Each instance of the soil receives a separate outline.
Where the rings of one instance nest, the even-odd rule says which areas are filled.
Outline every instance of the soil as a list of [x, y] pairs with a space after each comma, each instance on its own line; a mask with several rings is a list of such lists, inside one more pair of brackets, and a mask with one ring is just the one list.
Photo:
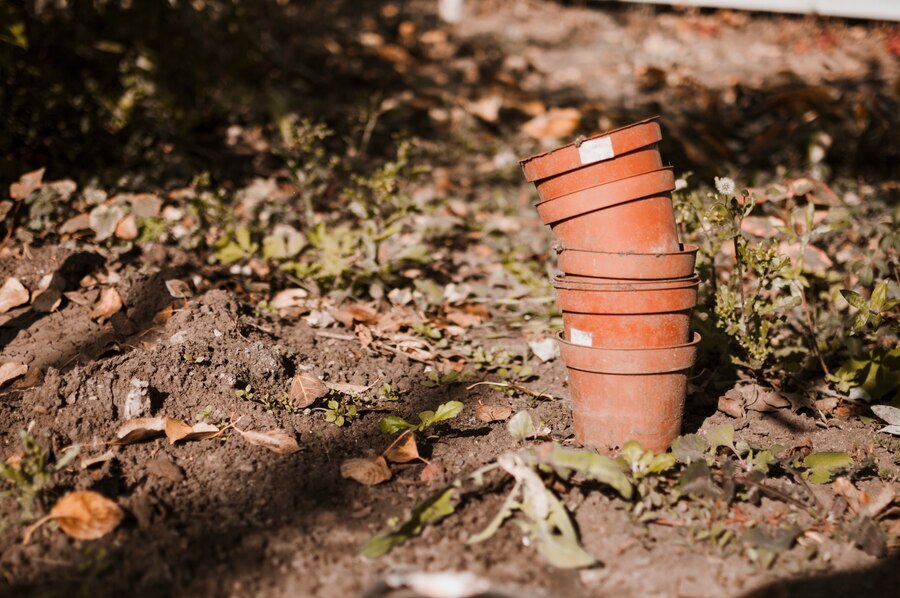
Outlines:
[[[389, 572], [464, 570], [492, 580], [495, 595], [586, 596], [843, 595], [900, 588], [900, 558], [872, 558], [844, 538], [821, 540], [815, 558], [798, 546], [766, 569], [674, 525], [638, 524], [610, 493], [586, 486], [571, 487], [562, 498], [573, 511], [584, 546], [602, 565], [581, 571], [558, 571], [539, 558], [514, 525], [505, 525], [491, 541], [465, 546], [468, 535], [484, 527], [500, 506], [504, 492], [483, 491], [459, 506], [455, 515], [375, 561], [358, 556], [360, 544], [440, 486], [420, 481], [421, 464], [394, 465], [392, 481], [368, 488], [340, 476], [342, 460], [381, 452], [390, 443], [378, 423], [387, 410], [409, 419], [448, 400], [461, 400], [466, 408], [420, 448], [452, 480], [519, 446], [502, 423], [485, 424], [474, 416], [478, 403], [508, 403], [514, 411], [527, 408], [558, 440], [573, 443], [565, 369], [559, 358], [545, 364], [527, 352], [525, 332], [498, 320], [470, 331], [486, 344], [525, 353], [537, 377], [527, 384], [559, 398], [536, 401], [465, 383], [426, 387], [426, 365], [400, 355], [385, 354], [361, 345], [355, 335], [328, 335], [299, 319], [260, 316], [225, 280], [205, 277], [205, 265], [180, 251], [150, 247], [126, 257], [80, 251], [61, 245], [45, 245], [0, 262], [0, 280], [13, 275], [33, 290], [48, 273], [62, 277], [67, 295], [59, 310], [45, 315], [25, 306], [9, 312], [0, 326], [0, 361], [24, 361], [36, 373], [0, 391], [0, 445], [5, 456], [17, 451], [19, 430], [27, 430], [54, 453], [79, 442], [85, 457], [100, 455], [124, 419], [124, 399], [136, 380], [147, 383], [151, 413], [194, 422], [200, 413], [212, 423], [239, 419], [241, 429], [283, 428], [296, 436], [303, 451], [286, 457], [243, 442], [233, 433], [218, 439], [169, 445], [164, 439], [112, 448], [116, 458], [86, 469], [71, 468], [59, 473], [44, 501], [50, 505], [67, 490], [91, 488], [118, 502], [128, 514], [122, 526], [98, 542], [79, 542], [46, 526], [24, 547], [18, 524], [0, 530], [0, 593], [7, 595], [122, 595], [347, 596], [364, 594]], [[750, 87], [789, 67], [813, 84], [825, 77], [850, 76], [874, 63], [888, 79], [898, 76], [898, 62], [885, 48], [887, 29], [883, 25], [734, 13], [725, 19], [698, 13], [659, 13], [640, 8], [608, 12], [545, 2], [489, 2], [449, 33], [477, 49], [484, 36], [504, 35], [499, 42], [504, 56], [525, 58], [533, 67], [521, 88], [544, 98], [570, 94], [616, 104], [644, 93], [659, 68], [666, 85], [691, 80], [707, 89], [723, 91], [739, 79]], [[734, 423], [739, 439], [758, 445], [793, 444], [807, 437], [816, 450], [868, 451], [882, 468], [896, 470], [895, 455], [876, 441], [875, 425], [851, 416], [820, 422], [810, 410], [756, 413], [737, 421], [716, 410], [717, 393], [697, 391], [689, 400], [684, 432], [702, 431], [724, 422]], [[321, 412], [291, 414], [240, 398], [234, 390], [250, 385], [257, 396], [279, 396], [299, 371], [309, 371], [329, 381], [366, 385], [388, 383], [401, 396], [399, 402], [380, 401], [345, 428], [326, 422]], [[90, 315], [99, 291], [78, 284], [87, 274], [109, 277], [123, 299], [125, 316], [100, 323]], [[549, 248], [550, 243], [523, 194], [516, 234]], [[783, 504], [765, 498], [748, 516], [761, 524], [782, 511]], [[181, 279], [198, 287], [192, 299], [173, 299], [164, 282]], [[13, 500], [0, 500], [0, 521], [14, 522], [18, 512]], [[834, 498], [825, 486], [816, 490], [824, 502]], [[837, 43], [847, 34], [855, 43]]]

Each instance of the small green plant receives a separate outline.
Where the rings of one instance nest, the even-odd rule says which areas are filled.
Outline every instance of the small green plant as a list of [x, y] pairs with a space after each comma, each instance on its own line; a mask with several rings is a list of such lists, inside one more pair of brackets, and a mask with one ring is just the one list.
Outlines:
[[327, 422], [331, 422], [340, 427], [358, 417], [358, 408], [356, 404], [352, 402], [345, 404], [335, 399], [329, 399], [326, 404], [326, 408], [322, 409], [324, 412], [324, 417]]
[[858, 292], [846, 289], [841, 290], [842, 295], [857, 312], [850, 321], [850, 334], [857, 334], [866, 330], [869, 325], [876, 332], [886, 319], [891, 325], [896, 326], [897, 320], [892, 313], [900, 303], [900, 299], [888, 299], [888, 280], [881, 280], [876, 285], [872, 292], [868, 301]]
[[254, 316], [258, 318], [278, 318], [278, 310], [272, 306], [267, 300], [261, 300], [255, 305], [253, 312]]
[[393, 389], [389, 383], [383, 383], [377, 390], [376, 394], [378, 399], [386, 401], [398, 401], [400, 397], [397, 391]]
[[465, 370], [458, 372], [455, 370], [450, 370], [444, 373], [438, 371], [433, 369], [426, 372], [426, 378], [420, 383], [427, 388], [435, 388], [452, 384], [464, 382], [474, 375], [473, 371]]
[[533, 369], [525, 363], [525, 356], [499, 348], [491, 349], [480, 346], [475, 346], [468, 350], [468, 355], [472, 361], [475, 368], [482, 371], [494, 373], [503, 380], [526, 380], [534, 376]]
[[388, 435], [407, 430], [412, 430], [415, 432], [422, 432], [437, 424], [457, 417], [463, 408], [463, 404], [458, 401], [450, 401], [439, 405], [435, 411], [427, 410], [419, 413], [419, 424], [413, 424], [398, 416], [389, 416], [382, 419], [380, 423], [380, 430]]
[[252, 240], [250, 229], [246, 226], [239, 226], [229, 234], [224, 234], [217, 239], [214, 245], [214, 251], [213, 256], [216, 261], [223, 264], [230, 264], [237, 261], [250, 258], [256, 253], [260, 245]]
[[9, 487], [0, 491], [0, 496], [10, 496], [15, 499], [21, 510], [23, 521], [35, 518], [35, 503], [39, 502], [42, 493], [56, 473], [68, 466], [80, 452], [80, 445], [75, 445], [69, 448], [54, 462], [50, 463], [48, 451], [40, 445], [31, 434], [21, 430], [19, 436], [21, 447], [21, 454], [0, 465], [0, 479]]
[[[780, 256], [776, 242], [754, 242], [743, 232], [742, 222], [753, 210], [756, 205], [755, 197], [746, 189], [737, 195], [734, 181], [728, 178], [717, 178], [715, 182], [716, 192], [708, 194], [706, 201], [696, 192], [676, 195], [680, 220], [700, 236], [700, 244], [705, 255], [711, 283], [715, 292], [715, 308], [716, 324], [731, 338], [740, 350], [740, 355], [732, 355], [732, 361], [758, 372], [768, 365], [776, 349], [772, 342], [776, 332], [785, 321], [788, 310], [802, 303], [802, 287], [797, 281], [789, 257]], [[715, 267], [715, 255], [722, 242], [731, 241], [734, 254], [734, 273], [724, 281], [720, 280]], [[812, 231], [804, 236], [803, 243], [809, 242]]]
[[293, 414], [301, 413], [305, 410], [297, 406], [290, 399], [288, 393], [282, 393], [273, 397], [267, 394], [260, 398], [253, 400], [260, 404], [269, 411], [284, 411]]
[[254, 401], [254, 393], [251, 385], [249, 383], [242, 389], [239, 388], [235, 390], [235, 395], [237, 398], [246, 400], [250, 401]]

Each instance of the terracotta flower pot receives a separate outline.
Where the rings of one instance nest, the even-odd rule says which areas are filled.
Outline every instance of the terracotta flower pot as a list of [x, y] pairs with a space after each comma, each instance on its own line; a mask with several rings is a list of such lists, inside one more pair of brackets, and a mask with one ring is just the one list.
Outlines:
[[662, 138], [660, 126], [655, 118], [639, 122], [540, 154], [521, 160], [520, 164], [527, 180], [531, 182], [548, 178], [597, 162], [608, 160], [650, 145], [659, 142]]
[[609, 449], [619, 447], [632, 440], [639, 442], [644, 449], [659, 451], [667, 449], [680, 432], [686, 395], [688, 373], [695, 361], [700, 336], [695, 334], [690, 343], [669, 347], [646, 349], [610, 349], [575, 345], [559, 337], [562, 358], [568, 369], [569, 388], [573, 405], [573, 416], [576, 439], [582, 444], [600, 449]]
[[542, 202], [591, 187], [604, 184], [639, 174], [663, 168], [662, 160], [656, 143], [645, 148], [634, 151], [609, 160], [597, 162], [568, 172], [535, 182], [535, 187]]
[[690, 245], [681, 245], [677, 252], [655, 253], [601, 252], [564, 248], [558, 251], [558, 266], [565, 274], [604, 279], [658, 280], [687, 277], [693, 275], [698, 247]]
[[699, 279], [695, 277], [665, 281], [617, 281], [605, 284], [575, 279], [566, 276], [553, 279], [558, 304], [562, 312], [565, 337], [573, 344], [614, 349], [631, 349], [675, 346], [687, 342], [690, 337], [690, 323], [692, 311], [697, 302]]
[[550, 225], [555, 237], [567, 248], [605, 252], [665, 253], [678, 251], [679, 245], [670, 191], [674, 188], [674, 175], [670, 167], [589, 188], [554, 199], [538, 203], [536, 208], [544, 223]]

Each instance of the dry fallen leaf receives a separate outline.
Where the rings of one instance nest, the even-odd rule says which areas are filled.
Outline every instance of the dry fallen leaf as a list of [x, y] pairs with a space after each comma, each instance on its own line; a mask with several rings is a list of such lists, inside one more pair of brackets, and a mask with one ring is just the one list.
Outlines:
[[16, 362], [7, 362], [0, 365], [0, 388], [8, 382], [25, 374], [28, 370], [28, 366], [22, 363]]
[[143, 418], [136, 418], [128, 421], [119, 428], [116, 433], [116, 438], [109, 442], [109, 444], [116, 445], [125, 445], [132, 444], [163, 435], [166, 433], [166, 428], [167, 418], [163, 417], [147, 417]]
[[104, 289], [94, 309], [89, 316], [93, 319], [102, 320], [109, 318], [113, 314], [117, 312], [122, 308], [123, 304], [122, 300], [115, 288], [109, 287]]
[[375, 485], [388, 480], [391, 478], [391, 472], [384, 457], [380, 455], [376, 457], [367, 459], [360, 458], [345, 460], [341, 465], [340, 471], [343, 478], [351, 479], [359, 483], [366, 485]]
[[222, 435], [225, 430], [204, 422], [200, 422], [190, 425], [180, 420], [173, 418], [165, 417], [165, 434], [171, 445], [181, 440], [188, 441], [209, 439]]
[[307, 407], [328, 393], [329, 389], [321, 380], [309, 373], [302, 372], [295, 375], [291, 383], [289, 394], [289, 399], [293, 405], [299, 408], [303, 408]]
[[124, 512], [116, 503], [96, 492], [90, 491], [75, 491], [63, 496], [51, 510], [49, 514], [37, 521], [26, 530], [23, 539], [23, 544], [27, 544], [34, 531], [49, 520], [54, 520], [67, 535], [80, 540], [90, 540], [99, 539], [113, 530], [119, 525], [124, 516]]
[[277, 429], [266, 431], [243, 430], [236, 428], [234, 429], [250, 444], [264, 447], [278, 454], [291, 454], [301, 450], [294, 436], [285, 430], [281, 429]]
[[555, 338], [548, 337], [541, 340], [530, 341], [528, 344], [534, 354], [541, 362], [546, 363], [551, 361], [560, 356], [560, 350]]
[[475, 411], [476, 416], [480, 421], [485, 422], [503, 421], [509, 418], [512, 413], [511, 407], [504, 405], [479, 405]]
[[743, 399], [730, 397], [726, 395], [719, 397], [717, 407], [718, 410], [734, 418], [739, 419], [743, 418], [745, 416], [745, 412]]
[[304, 300], [308, 297], [309, 293], [304, 289], [300, 288], [284, 289], [276, 294], [269, 303], [272, 308], [279, 310], [288, 309], [304, 305]]
[[547, 112], [537, 116], [522, 125], [522, 132], [531, 137], [540, 140], [560, 139], [572, 135], [578, 127], [581, 119], [581, 114], [576, 108], [552, 108]]
[[469, 103], [467, 107], [468, 111], [478, 117], [487, 122], [493, 123], [498, 120], [500, 110], [503, 105], [503, 100], [502, 96], [498, 94], [484, 96], [478, 100]]
[[28, 303], [30, 299], [30, 293], [18, 279], [10, 276], [0, 288], [0, 314], [5, 313], [11, 309]]
[[166, 417], [165, 420], [165, 434], [170, 444], [173, 444], [179, 440], [183, 439], [193, 432], [192, 426], [174, 418]]
[[189, 285], [185, 281], [178, 279], [170, 279], [165, 282], [165, 284], [169, 293], [173, 298], [182, 299], [188, 299], [192, 297], [193, 293]]
[[63, 223], [57, 231], [61, 234], [69, 234], [84, 230], [90, 229], [90, 218], [88, 213], [83, 213], [70, 218]]
[[464, 328], [470, 328], [481, 324], [484, 320], [484, 318], [477, 314], [467, 313], [465, 310], [447, 309], [446, 319], [451, 323]]
[[118, 238], [125, 240], [132, 240], [138, 237], [139, 231], [136, 217], [132, 214], [129, 214], [119, 221], [114, 230], [114, 235]]
[[405, 463], [420, 459], [417, 447], [415, 436], [410, 429], [399, 435], [383, 454], [387, 461], [398, 463]]
[[11, 198], [17, 200], [21, 200], [25, 199], [34, 191], [41, 187], [45, 168], [40, 169], [27, 173], [23, 174], [17, 182], [11, 184], [9, 188], [9, 193]]

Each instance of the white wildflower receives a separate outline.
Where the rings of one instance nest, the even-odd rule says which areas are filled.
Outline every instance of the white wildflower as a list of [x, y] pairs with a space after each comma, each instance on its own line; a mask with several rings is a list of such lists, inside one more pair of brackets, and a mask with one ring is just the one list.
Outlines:
[[715, 185], [718, 192], [723, 195], [733, 195], [735, 191], [736, 187], [734, 180], [728, 177], [715, 177]]

